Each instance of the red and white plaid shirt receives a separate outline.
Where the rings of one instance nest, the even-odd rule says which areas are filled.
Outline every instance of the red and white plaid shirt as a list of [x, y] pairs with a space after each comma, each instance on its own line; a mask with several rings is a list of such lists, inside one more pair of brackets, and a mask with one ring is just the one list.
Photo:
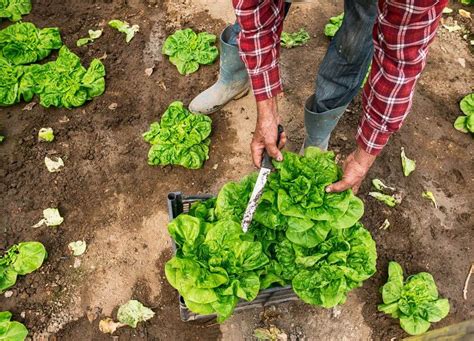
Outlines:
[[[373, 32], [374, 54], [370, 76], [363, 90], [363, 107], [364, 113], [360, 121], [356, 137], [358, 143], [364, 150], [373, 155], [377, 155], [388, 141], [390, 135], [399, 130], [411, 107], [415, 84], [425, 66], [429, 44], [434, 38], [443, 9], [449, 0], [378, 0], [378, 14]], [[284, 18], [284, 0], [232, 0], [238, 22], [242, 29], [238, 40], [241, 58], [246, 65], [251, 80], [253, 91], [257, 101], [268, 99], [283, 91], [280, 75], [279, 60], [280, 37]]]

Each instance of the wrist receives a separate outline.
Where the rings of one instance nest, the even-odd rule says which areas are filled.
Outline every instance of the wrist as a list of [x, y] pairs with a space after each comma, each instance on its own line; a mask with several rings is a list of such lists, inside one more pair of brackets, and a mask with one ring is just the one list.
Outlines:
[[257, 102], [257, 113], [259, 117], [272, 116], [277, 116], [278, 114], [278, 106], [277, 97], [273, 97], [260, 101]]
[[358, 146], [355, 152], [354, 153], [354, 158], [357, 163], [363, 167], [368, 170], [372, 165], [376, 159], [376, 155], [369, 154], [369, 153], [365, 151], [362, 147]]

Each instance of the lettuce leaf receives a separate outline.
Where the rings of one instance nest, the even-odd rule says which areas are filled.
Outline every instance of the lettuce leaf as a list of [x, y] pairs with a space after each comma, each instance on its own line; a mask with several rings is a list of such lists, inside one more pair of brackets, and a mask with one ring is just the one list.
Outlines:
[[341, 15], [335, 16], [330, 18], [328, 23], [325, 25], [324, 29], [324, 33], [326, 36], [331, 38], [334, 37], [337, 32], [341, 26], [343, 21], [344, 15], [344, 13], [339, 14]]
[[180, 74], [185, 75], [198, 71], [200, 64], [206, 65], [214, 62], [218, 55], [218, 49], [214, 45], [216, 41], [216, 36], [205, 32], [197, 34], [191, 29], [186, 29], [177, 31], [166, 39], [162, 49], [162, 54], [169, 56], [170, 62], [176, 66]]
[[15, 284], [18, 275], [26, 275], [36, 270], [40, 267], [47, 256], [46, 248], [39, 242], [21, 242], [23, 243], [16, 244], [9, 248], [6, 252], [0, 259], [0, 293], [7, 289]]
[[[139, 32], [139, 26], [135, 24], [135, 25], [130, 26], [128, 22], [115, 19], [110, 21], [109, 21], [108, 25], [113, 28], [126, 35], [126, 42], [128, 43], [132, 40], [135, 35], [135, 33]], [[89, 33], [91, 39], [93, 37], [92, 36], [90, 32]]]
[[31, 1], [29, 0], [0, 0], [0, 19], [4, 18], [8, 19], [13, 22], [21, 20], [22, 16], [26, 15], [30, 13], [32, 8]]
[[184, 107], [182, 102], [177, 101], [172, 103], [161, 117], [161, 121], [152, 123], [149, 130], [143, 134], [143, 138], [152, 145], [148, 154], [148, 163], [151, 165], [180, 165], [187, 168], [194, 169], [202, 168], [204, 161], [208, 159], [210, 140], [209, 136], [211, 132], [211, 120], [208, 116], [193, 114]]
[[26, 327], [22, 323], [15, 321], [11, 321], [12, 314], [7, 311], [0, 311], [0, 340], [17, 341], [21, 341], [25, 340], [27, 335], [28, 335], [28, 331]]
[[38, 29], [34, 24], [26, 22], [22, 22], [11, 25], [0, 31], [0, 55], [13, 65], [20, 65], [29, 64], [43, 59], [49, 55], [53, 49], [59, 49], [62, 45], [61, 37], [58, 28], [50, 28]]
[[310, 39], [310, 35], [309, 34], [305, 29], [301, 28], [299, 31], [291, 33], [283, 32], [282, 31], [281, 38], [281, 46], [288, 49], [306, 44]]
[[23, 67], [13, 65], [6, 60], [0, 56], [0, 106], [7, 106], [12, 105], [20, 101], [21, 93], [19, 89], [19, 82], [24, 72]]

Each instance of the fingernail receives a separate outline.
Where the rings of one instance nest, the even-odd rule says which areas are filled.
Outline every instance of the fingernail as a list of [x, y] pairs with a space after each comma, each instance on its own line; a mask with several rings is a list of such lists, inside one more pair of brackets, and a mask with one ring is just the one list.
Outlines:
[[277, 159], [277, 161], [281, 162], [283, 160], [282, 156], [278, 156]]
[[326, 187], [325, 191], [328, 193], [332, 192], [331, 191], [331, 188], [327, 187]]

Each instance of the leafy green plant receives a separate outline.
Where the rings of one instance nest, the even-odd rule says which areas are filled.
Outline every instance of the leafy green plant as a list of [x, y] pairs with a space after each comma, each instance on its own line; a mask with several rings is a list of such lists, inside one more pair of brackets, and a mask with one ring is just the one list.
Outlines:
[[326, 36], [331, 38], [334, 37], [337, 32], [341, 26], [343, 21], [344, 15], [344, 13], [339, 14], [341, 15], [335, 16], [330, 18], [328, 23], [325, 25], [324, 29], [324, 33]]
[[363, 203], [348, 190], [342, 193], [326, 193], [323, 188], [341, 178], [341, 170], [336, 166], [333, 152], [324, 152], [314, 147], [308, 147], [304, 157], [285, 151], [283, 162], [274, 162], [276, 172], [271, 173], [248, 233], [243, 233], [239, 225], [256, 180], [256, 174], [250, 175], [238, 182], [231, 182], [224, 185], [215, 199], [193, 204], [188, 214], [181, 214], [168, 225], [168, 230], [177, 245], [176, 255], [166, 264], [165, 271], [168, 281], [183, 297], [188, 308], [198, 314], [217, 314], [220, 323], [231, 315], [239, 299], [252, 301], [261, 290], [272, 286], [292, 284], [294, 291], [304, 302], [328, 308], [344, 302], [349, 292], [375, 273], [376, 254], [375, 243], [370, 234], [358, 221], [363, 214]]
[[211, 132], [211, 120], [208, 116], [193, 114], [184, 107], [182, 102], [176, 101], [171, 104], [162, 116], [160, 122], [155, 122], [150, 125], [150, 129], [143, 134], [144, 139], [152, 145], [148, 154], [148, 163], [151, 165], [180, 165], [187, 168], [194, 169], [202, 168], [204, 161], [208, 159], [210, 140], [209, 136]]
[[472, 94], [467, 95], [461, 100], [460, 104], [460, 108], [464, 115], [457, 118], [454, 124], [455, 129], [464, 133], [474, 133], [474, 93], [470, 93]]
[[29, 101], [35, 94], [39, 96], [41, 105], [48, 108], [49, 106], [69, 108], [78, 107], [94, 97], [99, 96], [105, 91], [105, 68], [99, 59], [94, 59], [91, 63], [88, 69], [81, 65], [80, 58], [69, 50], [65, 45], [59, 51], [58, 58], [54, 61], [42, 65], [38, 64], [30, 65], [25, 68], [25, 73], [20, 82], [20, 92], [26, 101]]
[[472, 5], [474, 4], [474, 0], [460, 0], [461, 4], [466, 5]]
[[114, 19], [114, 20], [109, 21], [109, 26], [113, 28], [126, 35], [126, 42], [129, 43], [133, 38], [138, 31], [139, 33], [139, 26], [135, 24], [135, 25], [130, 26], [128, 22]]
[[388, 282], [381, 288], [383, 304], [378, 305], [378, 310], [400, 320], [401, 327], [410, 335], [418, 335], [424, 333], [429, 329], [432, 322], [437, 322], [446, 317], [449, 312], [450, 307], [448, 299], [439, 298], [438, 291], [435, 282], [431, 274], [423, 272], [410, 276], [404, 281], [403, 270], [399, 264], [393, 261], [389, 263], [388, 272]]
[[77, 40], [76, 45], [79, 47], [86, 45], [93, 42], [97, 39], [102, 35], [103, 31], [104, 30], [100, 29], [98, 30], [88, 30], [88, 37], [81, 38]]
[[0, 0], [0, 19], [4, 18], [8, 19], [13, 22], [21, 20], [22, 16], [26, 15], [30, 13], [32, 8], [30, 0]]
[[0, 259], [0, 292], [2, 292], [15, 284], [18, 275], [26, 275], [38, 269], [42, 264], [47, 255], [45, 247], [39, 242], [24, 242], [11, 246]]
[[285, 48], [291, 48], [303, 45], [307, 43], [309, 41], [310, 37], [309, 33], [303, 28], [302, 27], [299, 31], [291, 33], [283, 32], [282, 31], [281, 38], [281, 46]]
[[5, 140], [5, 136], [1, 135], [0, 136], [0, 143], [4, 141]]
[[26, 22], [22, 22], [11, 25], [0, 31], [0, 55], [10, 63], [14, 65], [18, 65], [29, 64], [43, 59], [49, 55], [53, 49], [59, 49], [62, 45], [61, 37], [58, 28], [48, 28], [38, 29], [34, 24]]
[[8, 311], [0, 311], [0, 340], [11, 341], [21, 341], [25, 340], [28, 334], [28, 330], [22, 323], [15, 321], [11, 321], [12, 314]]
[[176, 66], [180, 74], [185, 75], [195, 72], [199, 69], [200, 64], [204, 65], [211, 64], [215, 61], [218, 55], [218, 49], [214, 45], [216, 41], [216, 36], [206, 32], [196, 33], [191, 29], [186, 29], [177, 31], [166, 39], [162, 49], [162, 54], [169, 56], [170, 62]]

